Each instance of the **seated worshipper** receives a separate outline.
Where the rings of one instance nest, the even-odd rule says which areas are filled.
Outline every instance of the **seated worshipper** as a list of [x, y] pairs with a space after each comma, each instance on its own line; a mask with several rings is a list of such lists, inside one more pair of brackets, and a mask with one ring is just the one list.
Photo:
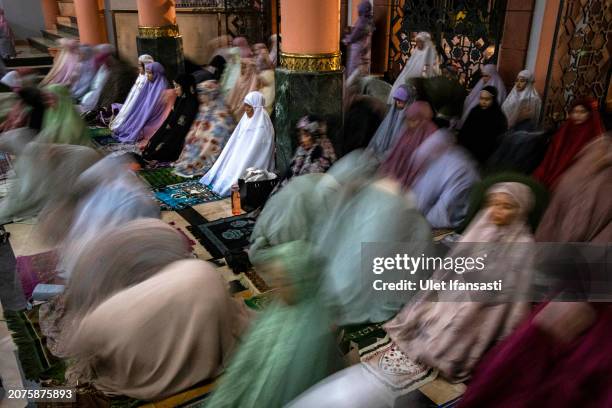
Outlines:
[[404, 181], [407, 176], [413, 154], [420, 145], [437, 130], [437, 126], [433, 123], [433, 112], [429, 104], [423, 101], [416, 101], [406, 108], [404, 112], [405, 121], [405, 125], [402, 129], [403, 133], [395, 144], [386, 159], [381, 165], [381, 172], [386, 175], [400, 182], [403, 186], [409, 186], [410, 184]]
[[94, 53], [93, 64], [96, 71], [88, 90], [79, 100], [80, 110], [83, 112], [87, 112], [93, 110], [97, 105], [101, 94], [109, 78], [110, 73], [109, 66], [111, 62], [111, 58], [115, 50], [113, 46], [109, 44], [101, 44], [94, 47]]
[[97, 68], [95, 58], [96, 53], [94, 51], [93, 47], [86, 45], [81, 45], [79, 48], [79, 60], [78, 75], [70, 89], [74, 99], [78, 101], [82, 97], [89, 91], [97, 71]]
[[158, 61], [145, 65], [146, 78], [146, 82], [134, 103], [133, 107], [120, 126], [114, 126], [111, 122], [111, 128], [115, 137], [123, 143], [133, 143], [150, 138], [159, 128], [169, 113], [167, 100], [164, 93], [167, 89], [167, 83], [163, 66]]
[[[145, 70], [145, 65], [154, 62], [152, 56], [143, 53], [138, 59], [138, 75], [125, 100], [123, 103], [117, 103], [113, 102], [112, 105], [113, 117], [110, 123], [109, 128], [113, 130], [122, 126], [125, 121], [137, 105], [137, 103], [144, 88], [148, 83], [147, 76]], [[114, 114], [115, 110], [118, 113]]]
[[355, 70], [359, 70], [363, 75], [368, 75], [370, 72], [371, 48], [371, 42], [372, 34], [375, 29], [375, 25], [373, 20], [372, 5], [369, 0], [363, 0], [359, 3], [358, 10], [358, 18], [350, 33], [343, 41], [348, 47], [348, 62], [345, 74], [348, 79]]
[[426, 32], [419, 32], [415, 38], [416, 46], [413, 50], [403, 69], [395, 81], [390, 95], [387, 101], [388, 106], [393, 103], [392, 95], [399, 86], [406, 83], [408, 79], [412, 78], [427, 77], [432, 77], [439, 74], [438, 57], [436, 48], [431, 39], [431, 35]]
[[6, 116], [4, 120], [0, 125], [0, 131], [4, 132], [26, 126], [36, 131], [36, 133], [41, 130], [45, 110], [46, 110], [45, 100], [39, 88], [35, 86], [27, 86], [16, 91], [17, 101], [13, 101], [13, 106]]
[[[330, 211], [320, 218], [312, 242], [316, 242], [318, 254], [326, 260], [323, 272], [322, 295], [334, 314], [336, 324], [340, 326], [358, 324], [383, 322], [394, 316], [409, 298], [404, 291], [400, 297], [391, 292], [376, 291], [373, 286], [372, 271], [362, 268], [362, 242], [392, 243], [403, 242], [405, 253], [421, 256], [431, 242], [431, 232], [427, 223], [417, 209], [412, 199], [401, 190], [400, 184], [389, 178], [376, 178], [376, 159], [360, 152], [353, 152], [336, 163], [326, 174], [334, 179], [341, 186], [335, 194], [337, 198]], [[405, 277], [399, 272], [392, 276], [399, 281]]]
[[[62, 298], [41, 313], [41, 328], [58, 339], [50, 346], [56, 355], [70, 359], [72, 365], [68, 372], [69, 382], [91, 382], [101, 391], [121, 394], [140, 399], [158, 399], [179, 392], [199, 382], [218, 375], [235, 342], [247, 324], [246, 310], [228, 296], [226, 286], [217, 273], [217, 280], [211, 278], [213, 269], [202, 261], [192, 260], [188, 241], [176, 230], [160, 220], [142, 218], [102, 233], [98, 240], [90, 242], [78, 261], [73, 275]], [[155, 299], [144, 314], [137, 313], [146, 300]], [[164, 327], [172, 330], [173, 335], [165, 338], [159, 334]], [[183, 282], [179, 287], [174, 286], [172, 275]], [[187, 286], [197, 291], [198, 296], [188, 294]], [[108, 311], [109, 303], [123, 308]], [[177, 309], [181, 305], [198, 310]], [[207, 296], [201, 297], [202, 288], [206, 288]], [[125, 336], [116, 336], [117, 332], [129, 334]], [[115, 317], [109, 319], [106, 311]], [[184, 368], [191, 363], [190, 371]]]
[[253, 57], [253, 53], [247, 39], [244, 37], [235, 37], [232, 42], [232, 46], [235, 47], [239, 48], [241, 58], [249, 58]]
[[274, 112], [275, 95], [275, 73], [273, 69], [267, 69], [258, 73], [258, 80], [259, 92], [261, 92], [264, 97], [266, 101], [266, 110], [270, 116]]
[[472, 108], [464, 123], [458, 135], [458, 143], [471, 152], [480, 165], [484, 165], [500, 144], [501, 136], [507, 131], [507, 120], [500, 106], [497, 101], [497, 88], [490, 86], [486, 86], [480, 90], [479, 104]]
[[207, 407], [239, 407], [246, 408], [283, 406], [307, 389], [340, 367], [340, 357], [335, 344], [330, 318], [318, 295], [320, 262], [309, 245], [302, 241], [293, 241], [260, 252], [253, 261], [266, 281], [278, 288], [271, 303], [260, 315], [246, 334], [215, 390], [207, 401]]
[[70, 87], [78, 77], [79, 59], [79, 43], [75, 40], [62, 38], [57, 41], [61, 48], [60, 52], [54, 59], [53, 65], [50, 71], [40, 83], [40, 86], [43, 86], [53, 84], [61, 84]]
[[235, 126], [233, 118], [223, 101], [217, 81], [205, 81], [197, 85], [198, 98], [200, 103], [197, 115], [186, 137], [183, 149], [178, 159], [174, 164], [174, 173], [183, 177], [191, 177], [204, 174], [212, 167], [224, 148]]
[[274, 170], [274, 129], [271, 121], [264, 108], [265, 101], [261, 93], [255, 91], [249, 93], [244, 100], [244, 106], [245, 112], [221, 154], [211, 168], [200, 181], [203, 185], [209, 185], [214, 192], [223, 197], [229, 196], [232, 185], [236, 183], [249, 167], [270, 171]]
[[590, 99], [578, 99], [573, 102], [569, 113], [569, 117], [561, 126], [554, 136], [547, 150], [543, 160], [533, 174], [536, 179], [544, 184], [550, 189], [554, 189], [558, 180], [571, 164], [578, 153], [591, 141], [602, 134], [603, 130], [598, 110], [594, 101]]
[[183, 148], [185, 138], [198, 112], [199, 103], [195, 91], [195, 81], [192, 75], [185, 74], [180, 74], [174, 82], [174, 89], [177, 96], [172, 110], [163, 124], [153, 136], [144, 150], [142, 155], [144, 159], [150, 161], [173, 162], [179, 157]]
[[530, 285], [533, 257], [530, 245], [516, 245], [533, 243], [533, 237], [527, 222], [527, 217], [533, 205], [534, 197], [530, 188], [521, 183], [500, 183], [487, 190], [487, 202], [460, 240], [446, 257], [454, 258], [476, 256], [486, 250], [488, 244], [495, 247], [495, 253], [490, 253], [485, 270], [479, 273], [476, 269], [468, 270], [460, 275], [451, 269], [440, 269], [433, 274], [432, 279], [445, 282], [461, 277], [467, 281], [482, 279], [478, 277], [478, 273], [486, 274], [487, 283], [503, 277], [503, 292], [496, 293], [494, 298], [486, 298], [491, 292], [482, 295], [483, 301], [470, 300], [475, 292], [453, 291], [422, 291], [394, 318], [383, 326], [394, 343], [405, 356], [418, 363], [425, 364], [438, 370], [443, 377], [452, 382], [460, 382], [469, 378], [474, 367], [488, 349], [511, 332], [526, 316], [529, 311], [529, 305], [519, 299], [526, 299], [526, 292]]
[[71, 193], [56, 202], [51, 203], [40, 213], [41, 229], [47, 241], [60, 247], [60, 263], [57, 267], [63, 278], [68, 279], [72, 273], [74, 263], [86, 243], [98, 237], [101, 231], [110, 228], [115, 228], [137, 218], [160, 218], [159, 206], [152, 198], [148, 188], [132, 169], [135, 164], [129, 154], [120, 156], [107, 156], [81, 174], [73, 187]]
[[92, 148], [67, 144], [55, 144], [31, 142], [26, 144], [18, 156], [15, 165], [16, 180], [10, 187], [8, 195], [0, 203], [0, 225], [9, 222], [15, 218], [34, 216], [49, 202], [58, 200], [70, 192], [80, 174], [101, 158], [99, 154]]
[[15, 46], [15, 40], [13, 32], [5, 16], [4, 9], [0, 8], [0, 58], [5, 60], [17, 57]]
[[209, 64], [202, 69], [194, 72], [191, 74], [194, 78], [196, 84], [209, 80], [219, 81], [225, 69], [226, 61], [221, 55], [217, 55], [212, 58]]
[[44, 112], [42, 127], [35, 141], [46, 143], [57, 143], [88, 146], [91, 145], [91, 140], [87, 126], [76, 109], [68, 88], [62, 85], [55, 84], [45, 87], [45, 95], [48, 105]]
[[406, 107], [414, 102], [415, 92], [414, 88], [407, 85], [402, 85], [396, 89], [393, 97], [394, 101], [385, 118], [379, 127], [369, 144], [368, 149], [374, 152], [380, 159], [384, 159], [393, 147], [394, 148], [402, 134], [402, 130], [404, 125], [405, 111]]
[[[533, 129], [529, 122], [524, 122], [513, 129], [510, 129], [502, 135], [499, 146], [496, 150], [489, 158], [485, 166], [484, 171], [488, 174], [510, 171], [525, 174], [532, 174], [542, 161], [553, 133], [553, 129]], [[521, 129], [525, 124], [525, 128]]]
[[283, 179], [275, 188], [275, 192], [295, 177], [307, 174], [316, 173], [324, 173], [329, 169], [336, 159], [334, 148], [331, 142], [327, 137], [326, 132], [327, 128], [325, 122], [316, 116], [312, 115], [308, 115], [299, 120], [296, 127], [299, 133], [299, 145]]
[[352, 98], [346, 112], [344, 119], [344, 126], [343, 139], [337, 142], [336, 146], [336, 152], [339, 157], [358, 149], [365, 149], [369, 144], [377, 130], [380, 126], [386, 114], [387, 106], [376, 97], [363, 95], [359, 95]]
[[612, 184], [612, 136], [607, 134], [594, 140], [578, 153], [573, 164], [563, 174], [560, 178], [549, 205], [536, 232], [536, 239], [540, 242], [586, 242], [607, 243], [612, 242], [612, 201], [608, 199]]
[[534, 87], [534, 78], [532, 73], [528, 70], [522, 70], [518, 75], [514, 87], [506, 99], [503, 103], [502, 108], [508, 121], [508, 127], [512, 128], [518, 125], [526, 125], [530, 128], [538, 125], [541, 107], [541, 99]]
[[241, 72], [240, 76], [226, 99], [226, 103], [230, 109], [236, 121], [240, 120], [244, 113], [244, 97], [250, 92], [257, 91], [259, 88], [259, 83], [255, 61], [252, 59], [247, 59], [243, 58], [241, 61]]
[[502, 79], [497, 72], [495, 65], [484, 65], [482, 68], [482, 76], [481, 78], [467, 96], [463, 105], [463, 113], [461, 117], [461, 124], [463, 124], [467, 119], [473, 108], [479, 105], [481, 96], [481, 91], [486, 87], [492, 87], [496, 89], [495, 97], [500, 107], [506, 98], [506, 89]]
[[239, 78], [241, 74], [242, 65], [241, 61], [240, 52], [239, 48], [234, 47], [229, 50], [229, 56], [226, 62], [226, 66], [220, 81], [221, 91], [222, 95], [227, 98], [234, 87]]
[[260, 72], [274, 68], [271, 62], [269, 52], [267, 46], [263, 43], [258, 43], [254, 45], [255, 58], [257, 69]]
[[410, 160], [408, 171], [404, 180], [405, 185], [414, 195], [419, 210], [425, 217], [432, 228], [455, 228], [461, 225], [468, 211], [470, 191], [475, 183], [479, 181], [479, 175], [477, 165], [462, 147], [456, 146], [455, 137], [449, 129], [439, 129], [423, 142], [415, 151]]

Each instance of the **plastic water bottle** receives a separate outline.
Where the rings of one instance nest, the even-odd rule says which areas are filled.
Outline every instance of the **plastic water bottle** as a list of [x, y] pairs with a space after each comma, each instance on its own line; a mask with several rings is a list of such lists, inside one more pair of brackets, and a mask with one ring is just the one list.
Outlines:
[[234, 184], [231, 188], [231, 199], [232, 211], [232, 215], [236, 216], [241, 214], [241, 210], [240, 193], [238, 184]]

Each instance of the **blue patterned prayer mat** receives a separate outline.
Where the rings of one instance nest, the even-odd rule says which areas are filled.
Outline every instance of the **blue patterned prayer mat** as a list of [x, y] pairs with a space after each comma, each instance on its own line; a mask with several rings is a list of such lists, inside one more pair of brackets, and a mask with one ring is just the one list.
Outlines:
[[196, 180], [171, 185], [153, 190], [155, 196], [162, 204], [162, 210], [179, 210], [203, 203], [221, 200], [222, 198], [207, 187], [202, 185]]

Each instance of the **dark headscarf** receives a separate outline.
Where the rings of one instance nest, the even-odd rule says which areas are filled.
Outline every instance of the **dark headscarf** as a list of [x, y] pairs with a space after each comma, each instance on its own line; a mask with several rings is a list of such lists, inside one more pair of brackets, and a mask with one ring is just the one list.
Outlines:
[[27, 87], [19, 90], [18, 93], [19, 96], [25, 104], [29, 105], [33, 109], [30, 111], [28, 127], [39, 132], [42, 127], [42, 124], [45, 111], [46, 108], [40, 90], [35, 87]]
[[211, 67], [215, 68], [214, 76], [216, 81], [220, 80], [221, 76], [225, 70], [226, 62], [225, 58], [220, 55], [215, 55], [217, 56], [213, 57], [209, 64]]
[[474, 107], [470, 112], [458, 136], [458, 142], [470, 151], [480, 164], [484, 164], [487, 160], [495, 151], [499, 144], [499, 138], [507, 129], [507, 120], [497, 100], [498, 90], [492, 86], [485, 86], [482, 90], [492, 95], [493, 99], [492, 105], [486, 109], [481, 108], [479, 104]]
[[385, 103], [374, 97], [360, 95], [353, 99], [345, 116], [344, 125], [344, 134], [341, 141], [336, 148], [336, 152], [341, 152], [340, 156], [346, 155], [354, 150], [366, 148], [382, 122], [386, 113], [386, 107]]
[[189, 74], [181, 74], [174, 80], [182, 89], [182, 95], [176, 99], [172, 110], [163, 124], [154, 135], [149, 142], [143, 152], [143, 156], [146, 160], [169, 161], [175, 161], [179, 156], [182, 150], [185, 138], [198, 112], [199, 104], [195, 91], [195, 80], [193, 76]]

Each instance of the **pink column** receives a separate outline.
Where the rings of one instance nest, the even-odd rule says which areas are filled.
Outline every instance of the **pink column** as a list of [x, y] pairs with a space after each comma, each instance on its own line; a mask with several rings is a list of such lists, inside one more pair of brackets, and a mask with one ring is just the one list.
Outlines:
[[281, 19], [282, 51], [288, 53], [307, 54], [335, 53], [339, 51], [340, 31], [340, 0], [281, 0]]
[[57, 17], [60, 15], [57, 0], [41, 0], [41, 5], [44, 18], [45, 29], [49, 30], [50, 29], [55, 29], [57, 21]]
[[139, 24], [142, 27], [159, 27], [176, 24], [176, 17], [175, 0], [137, 0]]
[[74, 0], [75, 9], [79, 32], [80, 42], [84, 44], [94, 45], [108, 42], [106, 34], [103, 10], [104, 9], [103, 0]]

